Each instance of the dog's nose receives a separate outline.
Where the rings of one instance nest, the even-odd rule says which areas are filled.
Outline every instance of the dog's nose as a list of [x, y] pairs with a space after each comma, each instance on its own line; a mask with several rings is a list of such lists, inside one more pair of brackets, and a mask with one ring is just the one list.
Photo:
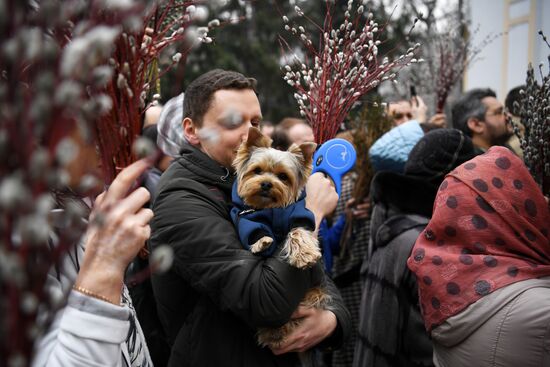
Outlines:
[[270, 190], [273, 186], [271, 182], [265, 181], [261, 183], [261, 188], [263, 191], [267, 191]]

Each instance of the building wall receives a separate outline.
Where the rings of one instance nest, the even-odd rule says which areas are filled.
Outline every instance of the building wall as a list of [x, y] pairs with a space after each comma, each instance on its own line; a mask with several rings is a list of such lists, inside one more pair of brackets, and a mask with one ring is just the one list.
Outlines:
[[550, 36], [550, 22], [543, 23], [543, 14], [550, 15], [550, 0], [470, 0], [469, 6], [471, 19], [473, 27], [479, 26], [478, 32], [474, 34], [474, 45], [478, 44], [489, 34], [503, 34], [486, 46], [478, 56], [478, 60], [471, 64], [464, 77], [464, 90], [480, 87], [489, 87], [495, 90], [499, 99], [503, 100], [510, 89], [524, 83], [526, 75], [527, 66], [530, 61], [537, 66], [541, 61], [545, 63], [545, 71], [548, 66], [546, 58], [550, 51], [538, 34], [539, 29], [543, 30], [547, 36]]

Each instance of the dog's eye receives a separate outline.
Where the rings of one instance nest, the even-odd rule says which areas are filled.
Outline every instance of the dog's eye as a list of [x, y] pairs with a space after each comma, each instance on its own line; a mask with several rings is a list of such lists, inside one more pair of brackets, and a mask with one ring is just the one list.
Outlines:
[[261, 174], [262, 172], [263, 171], [259, 168], [255, 168], [253, 172], [256, 174]]
[[277, 176], [280, 180], [284, 181], [288, 180], [288, 178], [287, 174], [283, 173], [279, 173]]

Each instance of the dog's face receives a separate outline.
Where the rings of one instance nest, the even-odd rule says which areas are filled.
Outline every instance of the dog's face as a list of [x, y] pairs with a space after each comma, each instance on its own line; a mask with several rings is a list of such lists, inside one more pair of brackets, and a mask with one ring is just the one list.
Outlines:
[[297, 201], [312, 170], [312, 157], [316, 147], [316, 143], [305, 143], [298, 145], [293, 144], [287, 151], [281, 151], [271, 148], [271, 139], [261, 134], [259, 130], [252, 127], [249, 131], [248, 140], [242, 143], [238, 150], [236, 159], [233, 164], [237, 172], [238, 183], [237, 192], [247, 206], [258, 209], [265, 208], [285, 207]]

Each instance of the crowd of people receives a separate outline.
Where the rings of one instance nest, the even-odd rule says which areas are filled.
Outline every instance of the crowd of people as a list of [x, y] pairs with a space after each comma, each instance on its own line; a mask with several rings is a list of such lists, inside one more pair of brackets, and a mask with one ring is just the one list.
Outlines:
[[[307, 178], [305, 206], [314, 217], [323, 260], [303, 270], [289, 265], [279, 253], [267, 257], [254, 254], [241, 244], [230, 214], [232, 205], [231, 194], [235, 178], [233, 162], [240, 144], [246, 141], [250, 127], [256, 127], [272, 140], [272, 147], [285, 151], [293, 144], [315, 141], [312, 128], [303, 119], [287, 118], [277, 124], [264, 122], [254, 80], [236, 72], [216, 69], [200, 76], [186, 87], [185, 92], [145, 114], [143, 134], [154, 142], [162, 155], [154, 165], [143, 159], [123, 169], [106, 191], [93, 198], [77, 198], [92, 211], [79, 223], [88, 229], [59, 266], [51, 269], [47, 282], [48, 292], [68, 295], [66, 306], [56, 312], [48, 332], [36, 344], [33, 366], [465, 366], [537, 366], [549, 364], [550, 305], [550, 214], [548, 202], [521, 160], [521, 149], [514, 139], [509, 119], [515, 110], [504, 107], [491, 89], [470, 90], [453, 103], [450, 120], [440, 113], [429, 118], [421, 97], [390, 103], [387, 112], [395, 126], [373, 144], [368, 154], [376, 173], [370, 184], [370, 195], [365, 200], [355, 201], [353, 193], [358, 171], [344, 176], [340, 198], [328, 177], [318, 172]], [[164, 247], [171, 249], [172, 266], [137, 284], [124, 282], [148, 263], [147, 254]], [[278, 346], [259, 346], [256, 335], [260, 328], [278, 328], [294, 319], [301, 322]], [[308, 308], [300, 303], [307, 291], [322, 284], [329, 298], [324, 308]], [[516, 88], [505, 101], [508, 107], [519, 97]], [[85, 168], [78, 159], [74, 168], [94, 170], [93, 158]], [[341, 136], [352, 141], [353, 131], [344, 131]], [[60, 223], [55, 228], [59, 234], [68, 223]]]

